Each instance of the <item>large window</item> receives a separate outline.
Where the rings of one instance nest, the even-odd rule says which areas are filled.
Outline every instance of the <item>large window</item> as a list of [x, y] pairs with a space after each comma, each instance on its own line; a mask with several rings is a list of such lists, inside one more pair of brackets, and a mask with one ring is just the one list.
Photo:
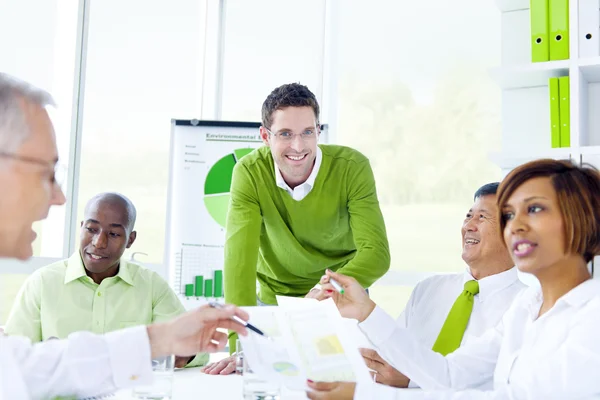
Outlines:
[[394, 315], [401, 311], [411, 291], [405, 288], [428, 274], [463, 271], [466, 266], [461, 258], [460, 226], [472, 201], [473, 193], [481, 184], [501, 179], [501, 170], [488, 160], [488, 152], [499, 150], [501, 141], [500, 118], [500, 91], [488, 75], [488, 69], [499, 64], [500, 48], [500, 19], [494, 2], [476, 0], [436, 1], [422, 2], [417, 1], [376, 0], [367, 2], [344, 2], [339, 6], [338, 67], [338, 121], [337, 142], [358, 148], [370, 158], [377, 181], [378, 193], [385, 219], [392, 255], [391, 273], [372, 289], [373, 297]]
[[322, 98], [322, 72], [324, 52], [325, 14], [325, 0], [227, 0], [226, 5], [226, 16], [223, 67], [223, 92], [222, 119], [227, 120], [260, 121], [262, 103], [269, 93], [275, 88], [285, 83], [298, 82], [309, 86], [318, 98]]
[[[51, 0], [42, 2], [30, 0], [10, 0], [0, 2], [0, 37], [5, 38], [0, 43], [0, 71], [16, 76], [50, 92], [57, 103], [57, 107], [49, 111], [55, 127], [61, 163], [68, 164], [69, 157], [76, 44], [78, 5], [77, 0]], [[34, 224], [38, 236], [34, 244], [34, 255], [45, 257], [62, 257], [66, 207], [51, 208], [49, 216], [45, 221]], [[38, 11], [32, 13], [32, 8]]]
[[116, 191], [128, 196], [137, 207], [138, 217], [136, 227], [139, 236], [130, 251], [147, 253], [147, 257], [138, 257], [143, 262], [162, 263], [164, 249], [170, 132], [171, 118], [200, 118], [203, 88], [204, 23], [206, 18], [206, 3], [198, 0], [158, 1], [138, 0], [132, 1], [105, 0], [91, 4], [86, 74], [78, 206], [78, 222], [82, 218], [85, 204], [95, 194], [105, 191]]
[[[55, 127], [61, 164], [68, 164], [69, 155], [76, 46], [78, 4], [77, 0], [50, 0], [41, 2], [32, 0], [5, 0], [0, 3], [0, 44], [0, 71], [16, 76], [50, 92], [57, 103], [57, 107], [49, 110]], [[53, 207], [46, 220], [34, 224], [34, 229], [38, 235], [33, 245], [35, 257], [62, 257], [65, 229], [65, 207]], [[19, 262], [8, 274], [3, 271], [5, 263], [0, 268], [0, 326], [5, 321], [15, 296], [31, 269]]]
[[[83, 86], [83, 103], [79, 179], [71, 189], [77, 193], [76, 220], [81, 220], [86, 200], [101, 191], [118, 191], [131, 198], [138, 210], [138, 239], [130, 251], [149, 254], [138, 259], [146, 263], [163, 263], [170, 128], [171, 118], [190, 118], [258, 121], [263, 98], [276, 86], [294, 81], [308, 85], [322, 103], [324, 123], [331, 123], [336, 143], [352, 146], [364, 152], [372, 161], [392, 252], [392, 271], [371, 289], [372, 297], [392, 314], [400, 313], [415, 283], [429, 274], [461, 271], [466, 267], [461, 259], [460, 226], [478, 186], [501, 178], [501, 171], [488, 160], [488, 153], [500, 150], [500, 91], [487, 75], [489, 68], [500, 64], [500, 17], [493, 1], [470, 0], [421, 2], [404, 0], [341, 1], [309, 0], [178, 0], [167, 2], [157, 0], [87, 1], [89, 20]], [[67, 163], [71, 146], [74, 83], [77, 79], [77, 20], [80, 3], [76, 0], [6, 0], [0, 4], [0, 35], [12, 38], [0, 44], [0, 68], [51, 91], [59, 104], [51, 116], [55, 123], [61, 158]], [[63, 258], [66, 214], [67, 207], [53, 209], [47, 221], [37, 224], [38, 238], [34, 245], [36, 257]], [[0, 324], [26, 274], [5, 276], [0, 280]], [[217, 36], [222, 21], [222, 40]]]

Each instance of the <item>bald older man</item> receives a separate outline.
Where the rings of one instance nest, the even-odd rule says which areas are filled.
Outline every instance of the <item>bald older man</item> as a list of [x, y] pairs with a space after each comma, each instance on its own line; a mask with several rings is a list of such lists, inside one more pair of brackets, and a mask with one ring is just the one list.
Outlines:
[[[85, 206], [84, 219], [80, 225], [80, 237], [79, 250], [68, 259], [60, 261], [39, 269], [28, 278], [21, 289], [9, 316], [5, 329], [6, 334], [26, 336], [34, 342], [55, 338], [65, 338], [75, 331], [88, 331], [101, 334], [119, 329], [169, 320], [185, 311], [177, 296], [165, 281], [157, 274], [123, 258], [124, 251], [132, 246], [137, 236], [135, 229], [136, 209], [128, 197], [115, 193], [103, 193], [93, 197]], [[200, 354], [195, 357], [177, 357], [176, 367], [204, 365], [208, 359], [208, 354]]]

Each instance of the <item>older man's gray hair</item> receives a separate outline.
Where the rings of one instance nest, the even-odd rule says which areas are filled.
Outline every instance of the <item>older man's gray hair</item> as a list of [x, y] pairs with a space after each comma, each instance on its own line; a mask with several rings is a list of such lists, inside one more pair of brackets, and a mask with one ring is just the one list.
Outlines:
[[11, 152], [16, 150], [31, 133], [24, 114], [24, 111], [20, 105], [21, 100], [27, 102], [44, 107], [51, 105], [55, 105], [51, 95], [45, 91], [7, 74], [0, 72], [0, 152]]

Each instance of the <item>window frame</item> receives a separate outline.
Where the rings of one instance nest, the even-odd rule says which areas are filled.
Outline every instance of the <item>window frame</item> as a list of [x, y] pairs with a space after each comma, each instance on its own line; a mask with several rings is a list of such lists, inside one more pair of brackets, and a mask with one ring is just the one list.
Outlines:
[[[92, 0], [79, 0], [78, 12], [74, 82], [71, 128], [69, 143], [68, 174], [65, 184], [67, 201], [65, 212], [62, 258], [36, 256], [24, 262], [0, 258], [0, 274], [24, 274], [31, 273], [43, 266], [68, 257], [76, 250], [79, 233], [77, 214], [81, 157], [82, 131], [84, 115], [85, 84], [90, 16], [93, 11]], [[227, 0], [202, 0], [205, 7], [205, 21], [214, 21], [207, 23], [203, 37], [205, 57], [201, 73], [203, 77], [202, 105], [200, 115], [204, 119], [220, 119], [222, 113], [223, 97], [225, 35]], [[338, 73], [339, 59], [338, 50], [341, 37], [339, 30], [339, 11], [342, 5], [340, 0], [324, 0], [325, 14], [323, 21], [323, 46], [320, 87], [316, 88], [323, 113], [322, 122], [329, 124], [329, 142], [337, 143], [337, 117], [338, 103], [336, 97], [340, 77]], [[399, 285], [412, 286], [425, 279], [440, 272], [390, 271], [374, 285], [391, 286]], [[159, 263], [145, 263], [141, 260], [144, 266], [157, 272], [167, 280], [169, 275], [167, 267]]]

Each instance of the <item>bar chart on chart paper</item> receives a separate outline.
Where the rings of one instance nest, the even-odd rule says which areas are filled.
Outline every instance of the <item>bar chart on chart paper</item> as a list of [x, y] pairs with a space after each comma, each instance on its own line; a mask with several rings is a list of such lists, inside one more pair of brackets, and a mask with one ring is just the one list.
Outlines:
[[191, 297], [220, 298], [224, 296], [223, 287], [223, 272], [222, 268], [223, 262], [222, 249], [219, 248], [214, 251], [198, 250], [191, 246], [184, 246], [175, 256], [176, 264], [173, 287], [176, 292], [185, 297]]
[[181, 299], [191, 306], [197, 300], [201, 302], [208, 298], [223, 298], [225, 228], [230, 197], [230, 190], [234, 169], [237, 163], [262, 144], [257, 123], [245, 123], [214, 121], [207, 121], [205, 126], [202, 121], [177, 121], [172, 121], [172, 129], [167, 210], [167, 222], [165, 262], [169, 271], [169, 282]]
[[230, 195], [230, 188], [232, 179], [233, 169], [235, 165], [241, 158], [254, 150], [253, 148], [242, 148], [234, 150], [232, 153], [226, 155], [217, 161], [210, 169], [206, 177], [204, 188], [204, 203], [207, 210], [210, 215], [220, 226], [225, 227]]
[[[256, 149], [263, 146], [260, 130], [260, 122], [179, 120], [172, 120], [169, 162], [169, 181], [167, 195], [167, 223], [164, 262], [169, 272], [169, 282], [177, 293], [188, 298], [192, 304], [195, 298], [205, 296], [207, 288], [213, 295], [223, 290], [219, 287], [220, 276], [214, 272], [223, 269], [227, 214], [230, 200], [231, 186], [235, 166]], [[322, 126], [320, 141], [327, 144], [326, 126]]]

